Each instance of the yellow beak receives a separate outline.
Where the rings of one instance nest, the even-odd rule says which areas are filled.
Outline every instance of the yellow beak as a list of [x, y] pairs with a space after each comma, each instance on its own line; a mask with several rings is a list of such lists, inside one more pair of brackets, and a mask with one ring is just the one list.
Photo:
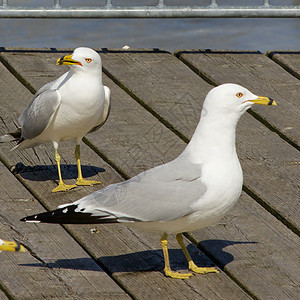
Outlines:
[[72, 55], [67, 55], [62, 57], [57, 60], [56, 65], [83, 65], [80, 62], [73, 59], [72, 60]]
[[257, 97], [259, 98], [252, 100], [250, 100], [250, 102], [254, 102], [255, 104], [268, 105], [277, 105], [277, 103], [272, 99], [267, 97], [259, 96]]
[[8, 241], [1, 240], [2, 243], [0, 245], [0, 251], [4, 251], [21, 252], [25, 252], [25, 250], [24, 246], [16, 242]]

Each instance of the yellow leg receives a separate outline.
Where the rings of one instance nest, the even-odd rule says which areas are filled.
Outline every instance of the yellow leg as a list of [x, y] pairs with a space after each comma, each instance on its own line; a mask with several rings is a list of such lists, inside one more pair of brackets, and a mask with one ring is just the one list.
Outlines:
[[102, 183], [99, 181], [94, 181], [83, 179], [82, 175], [80, 159], [80, 146], [78, 145], [76, 145], [75, 152], [75, 156], [77, 163], [78, 172], [78, 176], [77, 180], [76, 185], [86, 186], [90, 186]]
[[161, 238], [161, 243], [164, 256], [165, 266], [164, 271], [165, 275], [172, 278], [181, 279], [186, 279], [192, 276], [194, 275], [191, 273], [181, 273], [172, 271], [170, 267], [168, 250], [167, 247], [168, 242], [167, 239], [167, 235], [168, 234], [164, 233]]
[[68, 185], [63, 182], [61, 173], [60, 162], [61, 158], [57, 150], [55, 150], [55, 159], [57, 164], [59, 179], [59, 185], [51, 191], [53, 192], [68, 191], [71, 189], [76, 187], [76, 185]]
[[184, 244], [182, 235], [181, 233], [176, 235], [176, 238], [188, 262], [189, 268], [192, 271], [196, 273], [202, 274], [211, 273], [218, 273], [220, 272], [216, 269], [212, 267], [198, 267], [193, 261], [189, 253]]

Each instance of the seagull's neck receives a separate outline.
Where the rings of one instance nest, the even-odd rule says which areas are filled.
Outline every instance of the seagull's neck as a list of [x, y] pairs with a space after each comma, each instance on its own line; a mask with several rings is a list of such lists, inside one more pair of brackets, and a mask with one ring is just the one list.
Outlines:
[[91, 80], [95, 79], [102, 84], [102, 71], [96, 70], [90, 70], [88, 71], [83, 69], [79, 69], [71, 68], [70, 71], [70, 76], [75, 78], [80, 76], [81, 81], [85, 76], [87, 80]]
[[204, 161], [208, 161], [211, 159], [216, 160], [214, 159], [228, 160], [237, 158], [235, 144], [236, 126], [240, 116], [235, 116], [217, 115], [213, 113], [206, 113], [203, 110], [200, 121], [191, 140], [182, 155], [186, 156], [192, 161], [196, 163], [201, 163]]

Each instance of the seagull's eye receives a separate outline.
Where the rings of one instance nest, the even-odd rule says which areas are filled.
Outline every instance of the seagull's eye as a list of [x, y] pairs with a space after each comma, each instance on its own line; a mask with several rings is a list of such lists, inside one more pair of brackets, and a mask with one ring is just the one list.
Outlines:
[[84, 60], [88, 63], [89, 63], [93, 60], [91, 58], [87, 58]]
[[239, 92], [236, 94], [236, 97], [241, 98], [243, 95], [243, 93]]

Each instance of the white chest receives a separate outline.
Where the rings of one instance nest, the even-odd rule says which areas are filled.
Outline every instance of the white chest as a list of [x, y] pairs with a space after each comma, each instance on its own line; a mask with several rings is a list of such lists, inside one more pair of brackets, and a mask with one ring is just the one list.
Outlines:
[[78, 81], [74, 80], [65, 84], [58, 90], [61, 96], [61, 103], [53, 119], [52, 123], [47, 131], [51, 133], [52, 137], [57, 140], [65, 140], [77, 137], [82, 137], [98, 124], [102, 114], [104, 106], [104, 90], [102, 85], [98, 82], [93, 82], [86, 80], [82, 80]]
[[243, 179], [242, 170], [238, 159], [234, 159], [233, 161], [228, 162], [216, 162], [213, 164], [208, 165], [203, 168], [202, 182], [207, 186], [207, 192], [195, 203], [194, 208], [197, 211], [192, 218], [196, 221], [206, 220], [205, 223], [214, 223], [224, 215], [236, 202], [241, 194]]

